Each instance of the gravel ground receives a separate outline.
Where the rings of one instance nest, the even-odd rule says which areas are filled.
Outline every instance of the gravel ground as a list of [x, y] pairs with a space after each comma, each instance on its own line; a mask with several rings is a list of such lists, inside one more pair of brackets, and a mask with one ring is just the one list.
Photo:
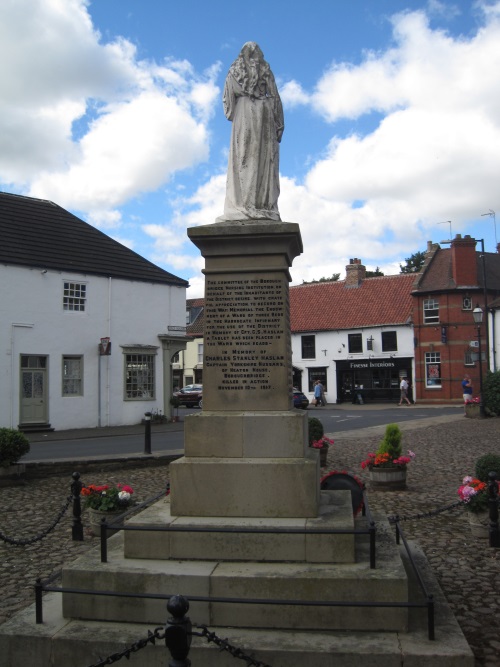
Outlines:
[[[477, 666], [496, 667], [500, 666], [500, 549], [490, 549], [486, 540], [472, 539], [466, 513], [460, 507], [431, 518], [405, 520], [404, 527], [407, 537], [417, 540], [425, 552], [464, 633], [475, 654]], [[500, 420], [464, 420], [404, 431], [404, 449], [411, 449], [417, 454], [408, 471], [408, 485], [405, 491], [381, 492], [368, 490], [371, 509], [380, 509], [391, 515], [409, 516], [447, 506], [457, 499], [457, 489], [464, 475], [473, 473], [476, 458], [490, 451], [500, 455]], [[44, 540], [26, 546], [13, 546], [0, 539], [0, 624], [33, 602], [33, 584], [38, 577], [46, 578], [62, 566], [97, 545], [97, 540], [86, 528], [84, 542], [72, 542], [71, 537], [71, 510]], [[69, 492], [71, 478], [66, 475], [30, 480], [25, 486], [0, 488], [0, 532], [10, 537], [25, 538], [39, 534], [48, 526], [64, 504]], [[87, 472], [82, 479], [87, 483], [123, 482], [130, 485], [136, 490], [136, 499], [140, 501], [159, 493], [168, 481], [168, 466], [129, 468], [125, 471]], [[378, 444], [380, 437], [349, 437], [331, 434], [335, 441], [329, 452], [328, 466], [324, 470], [347, 470], [367, 481], [365, 472], [361, 470], [360, 463]]]

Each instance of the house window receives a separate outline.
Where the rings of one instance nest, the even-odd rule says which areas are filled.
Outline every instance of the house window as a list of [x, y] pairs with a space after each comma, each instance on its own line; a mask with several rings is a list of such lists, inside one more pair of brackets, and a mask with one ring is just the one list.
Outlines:
[[382, 341], [382, 351], [385, 352], [397, 351], [398, 347], [397, 346], [397, 331], [386, 331], [381, 333]]
[[316, 357], [315, 350], [315, 335], [305, 335], [301, 337], [302, 355], [302, 359], [312, 359]]
[[475, 363], [472, 351], [470, 350], [466, 350], [464, 354], [464, 365], [467, 366], [475, 366]]
[[423, 303], [423, 307], [424, 323], [426, 324], [439, 322], [439, 302], [434, 299], [425, 299]]
[[314, 392], [314, 385], [317, 380], [320, 380], [321, 383], [325, 392], [327, 391], [327, 367], [319, 367], [315, 368], [308, 368], [308, 388], [309, 392]]
[[79, 311], [81, 312], [85, 311], [86, 299], [86, 284], [82, 283], [68, 282], [64, 282], [63, 301], [63, 308], [67, 311]]
[[130, 400], [149, 400], [155, 398], [155, 354], [147, 353], [140, 353], [136, 354], [125, 354], [125, 399]]
[[199, 343], [198, 346], [198, 364], [203, 364], [203, 355], [204, 347], [203, 343]]
[[360, 332], [355, 334], [348, 334], [348, 345], [349, 353], [363, 353], [362, 336]]
[[426, 387], [433, 388], [441, 388], [441, 361], [439, 352], [429, 352], [425, 354], [426, 376]]
[[463, 310], [472, 310], [472, 300], [470, 296], [464, 296], [463, 299], [463, 307], [462, 305]]
[[79, 396], [83, 396], [83, 356], [63, 356], [62, 371], [62, 397]]

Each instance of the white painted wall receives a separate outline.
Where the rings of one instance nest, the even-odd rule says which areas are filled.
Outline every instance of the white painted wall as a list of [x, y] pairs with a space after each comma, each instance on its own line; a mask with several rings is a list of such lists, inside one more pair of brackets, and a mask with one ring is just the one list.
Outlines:
[[[47, 271], [0, 265], [0, 411], [0, 426], [16, 427], [19, 422], [20, 380], [20, 354], [48, 355], [48, 420], [56, 430], [97, 426], [100, 418], [102, 426], [139, 423], [145, 412], [152, 409], [164, 410], [162, 351], [158, 334], [168, 334], [168, 326], [185, 327], [186, 288], [106, 278], [78, 273]], [[156, 400], [124, 401], [124, 359], [122, 345], [149, 345], [158, 347], [156, 361]], [[82, 397], [62, 397], [62, 355], [84, 355], [84, 391]], [[85, 312], [63, 311], [63, 284], [66, 280], [87, 283], [87, 306]], [[112, 353], [110, 357], [99, 357], [98, 346], [101, 337], [111, 337]], [[98, 367], [101, 358], [101, 406], [98, 405]]]
[[[294, 367], [302, 370], [302, 390], [311, 401], [313, 393], [308, 391], [308, 369], [318, 367], [327, 367], [327, 399], [329, 403], [336, 403], [337, 395], [336, 361], [365, 359], [371, 356], [381, 359], [394, 357], [399, 358], [403, 357], [412, 359], [412, 373], [415, 378], [414, 357], [414, 332], [412, 326], [385, 326], [360, 329], [320, 332], [292, 333], [292, 362]], [[301, 339], [302, 335], [316, 335], [316, 359], [302, 359], [302, 352]], [[397, 331], [398, 351], [393, 353], [382, 352], [381, 331]], [[357, 354], [349, 354], [348, 337], [349, 333], [362, 333], [363, 345], [363, 353]], [[374, 350], [368, 352], [366, 342], [371, 336], [374, 340]]]

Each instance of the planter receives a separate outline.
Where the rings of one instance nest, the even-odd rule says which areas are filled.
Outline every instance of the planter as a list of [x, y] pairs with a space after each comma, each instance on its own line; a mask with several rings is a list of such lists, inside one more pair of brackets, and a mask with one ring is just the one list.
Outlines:
[[480, 512], [467, 512], [472, 535], [474, 537], [478, 538], [482, 538], [489, 539], [489, 524], [490, 526], [489, 511], [485, 510]]
[[476, 419], [480, 418], [480, 405], [476, 403], [471, 403], [473, 404], [466, 404], [465, 407], [465, 415], [467, 418]]
[[0, 466], [0, 487], [22, 485], [26, 484], [25, 477], [26, 465], [17, 463], [9, 466], [5, 468]]
[[402, 490], [406, 489], [406, 475], [407, 471], [406, 466], [395, 466], [393, 467], [373, 467], [369, 469], [369, 477], [372, 488], [378, 490]]
[[[103, 518], [109, 523], [113, 522], [127, 510], [123, 510], [112, 512], [107, 512], [89, 508], [87, 509], [89, 520], [89, 525], [93, 534], [98, 537], [100, 537], [100, 528]], [[119, 528], [108, 530], [106, 532], [108, 538], [119, 531]], [[119, 526], [123, 527], [123, 519], [119, 521]]]

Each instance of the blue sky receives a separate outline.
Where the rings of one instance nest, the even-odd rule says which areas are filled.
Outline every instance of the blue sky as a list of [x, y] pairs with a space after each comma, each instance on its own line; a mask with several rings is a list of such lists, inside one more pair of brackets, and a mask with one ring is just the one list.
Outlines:
[[293, 284], [345, 271], [349, 258], [359, 257], [370, 270], [378, 266], [387, 274], [399, 272], [399, 263], [415, 252], [458, 233], [484, 239], [487, 252], [495, 251], [496, 214], [500, 215], [500, 0], [445, 2], [437, 0], [316, 0], [310, 3], [261, 0], [244, 3], [198, 0], [3, 0], [0, 6], [0, 53], [6, 66], [0, 72], [0, 190], [52, 200], [169, 271], [190, 281], [189, 297], [203, 296], [202, 258], [186, 236], [187, 227], [214, 222], [223, 209], [230, 127], [222, 112], [221, 95], [226, 72], [245, 41], [258, 41], [276, 77], [284, 107], [285, 127], [280, 156], [281, 190], [279, 205], [282, 220], [300, 223], [305, 250], [292, 267]]

